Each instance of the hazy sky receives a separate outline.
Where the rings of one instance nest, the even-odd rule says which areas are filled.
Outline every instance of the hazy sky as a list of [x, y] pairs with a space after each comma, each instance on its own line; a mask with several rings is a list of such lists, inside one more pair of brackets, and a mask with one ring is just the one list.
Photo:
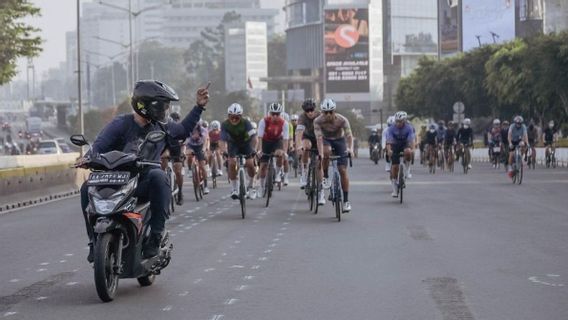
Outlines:
[[[37, 75], [40, 79], [42, 74], [50, 68], [57, 67], [59, 63], [65, 60], [65, 32], [75, 30], [76, 22], [76, 0], [31, 0], [31, 2], [42, 9], [42, 16], [34, 19], [28, 19], [31, 24], [42, 29], [41, 35], [45, 42], [43, 46], [43, 51], [39, 57], [34, 60]], [[261, 0], [262, 6], [268, 8], [276, 8], [281, 9], [284, 4], [284, 0]], [[25, 79], [25, 72], [26, 60], [19, 61], [20, 72], [17, 78], [21, 79]], [[280, 17], [277, 18], [277, 23], [283, 23], [284, 12], [280, 10]], [[91, 2], [87, 0], [81, 0], [81, 2]]]

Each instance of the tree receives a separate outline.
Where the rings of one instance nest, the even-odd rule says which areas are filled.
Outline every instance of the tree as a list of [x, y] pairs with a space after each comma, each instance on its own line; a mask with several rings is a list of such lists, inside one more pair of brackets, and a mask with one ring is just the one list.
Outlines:
[[40, 30], [20, 21], [27, 16], [40, 16], [40, 9], [25, 0], [2, 0], [0, 3], [0, 85], [7, 83], [16, 75], [17, 59], [21, 57], [35, 57], [42, 51], [41, 47], [42, 39], [35, 34]]
[[[287, 68], [286, 66], [287, 62], [286, 39], [285, 34], [280, 34], [282, 35], [277, 35], [270, 40], [267, 45], [268, 62], [268, 77], [283, 76], [287, 75]], [[281, 88], [269, 83], [269, 90], [276, 90]]]

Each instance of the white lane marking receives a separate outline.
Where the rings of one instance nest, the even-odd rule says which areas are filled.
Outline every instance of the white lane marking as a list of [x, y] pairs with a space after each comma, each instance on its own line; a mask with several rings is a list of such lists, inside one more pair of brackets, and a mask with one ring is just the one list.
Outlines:
[[560, 277], [560, 275], [552, 274], [547, 274], [548, 277]]
[[245, 276], [242, 278], [245, 280], [251, 281], [250, 280], [254, 279], [255, 276], [249, 275]]
[[192, 224], [192, 226], [196, 226], [200, 224], [196, 222]]
[[69, 282], [65, 284], [68, 286], [73, 286], [79, 283], [77, 282]]
[[261, 266], [259, 265], [255, 265], [251, 267], [252, 270], [256, 270], [260, 269]]
[[264, 253], [267, 254], [272, 252], [272, 250], [270, 249], [266, 250], [265, 249]]
[[43, 272], [48, 270], [44, 268], [39, 268], [41, 269], [37, 269], [36, 272]]
[[278, 235], [279, 237], [284, 235], [284, 233], [277, 233], [277, 237]]
[[285, 220], [290, 221], [293, 219], [290, 217], [289, 217]]
[[268, 260], [268, 257], [261, 257], [257, 259], [260, 261], [264, 261]]
[[227, 253], [222, 253], [222, 256], [227, 256]]
[[183, 229], [187, 230], [190, 230], [192, 227], [193, 226], [188, 226]]
[[294, 215], [295, 217], [295, 213], [290, 213], [289, 215], [293, 217]]
[[240, 265], [234, 265], [228, 268], [235, 269], [240, 269], [245, 268], [244, 266]]
[[78, 272], [80, 270], [78, 269], [74, 269], [73, 272]]
[[13, 316], [11, 315], [15, 315], [18, 313], [16, 312], [7, 312], [2, 316], [6, 317]]
[[175, 233], [171, 233], [170, 235], [171, 237], [175, 237], [177, 235]]
[[213, 317], [209, 320], [220, 320], [224, 319], [224, 315], [213, 315]]
[[183, 292], [178, 294], [178, 296], [179, 296], [183, 297], [188, 295], [189, 293], [189, 291], [185, 291]]
[[165, 307], [161, 310], [166, 312], [168, 311], [171, 311], [172, 310], [172, 306], [170, 305], [169, 305]]
[[273, 248], [277, 246], [277, 243], [273, 243], [268, 246]]
[[203, 271], [205, 272], [207, 272], [205, 273], [210, 272], [216, 270], [214, 269], [216, 268], [208, 268]]
[[204, 280], [200, 278], [200, 279], [193, 280], [195, 281], [192, 283], [197, 284], [203, 281]]
[[230, 248], [228, 249], [233, 249], [237, 247], [233, 245], [232, 245], [228, 247]]
[[43, 262], [38, 265], [42, 266], [46, 266], [50, 264], [49, 262]]
[[65, 256], [70, 257], [74, 255], [73, 253], [69, 253], [65, 254]]
[[220, 259], [218, 259], [217, 262], [219, 263], [223, 263], [224, 260]]
[[9, 280], [10, 283], [16, 283], [20, 281], [20, 279], [16, 279], [18, 278]]
[[532, 276], [534, 277], [529, 277], [528, 280], [534, 283], [550, 286], [555, 287], [564, 287], [564, 284], [560, 283], [553, 283], [541, 280], [536, 276]]
[[179, 224], [178, 227], [184, 227], [184, 224]]
[[239, 244], [242, 242], [239, 240], [234, 241], [235, 244]]
[[237, 286], [235, 289], [235, 291], [243, 291], [249, 288], [249, 286], [247, 285], [239, 285], [241, 286]]
[[289, 222], [283, 222], [283, 225], [288, 225], [291, 223]]
[[279, 238], [275, 238], [271, 241], [273, 242], [277, 242], [281, 240]]
[[180, 233], [184, 233], [186, 231], [182, 230], [177, 231]]
[[239, 301], [239, 299], [231, 298], [230, 298], [226, 300], [224, 304], [227, 305], [232, 305]]
[[64, 259], [63, 259], [58, 262], [60, 263], [64, 263], [68, 261]]
[[288, 229], [285, 227], [280, 228], [281, 231], [285, 231]]
[[44, 296], [39, 296], [41, 297], [37, 297], [36, 300], [39, 301], [45, 300], [48, 298]]
[[253, 223], [258, 223], [259, 221], [260, 220], [257, 219], [253, 220]]

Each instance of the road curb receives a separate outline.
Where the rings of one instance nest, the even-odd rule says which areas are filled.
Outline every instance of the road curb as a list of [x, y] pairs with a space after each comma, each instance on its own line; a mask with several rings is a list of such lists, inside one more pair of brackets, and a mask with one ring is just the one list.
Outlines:
[[0, 206], [0, 215], [7, 214], [18, 210], [35, 206], [52, 202], [76, 196], [80, 193], [80, 189], [75, 190], [53, 194], [45, 196], [36, 197], [32, 199], [20, 201], [14, 203], [4, 204]]

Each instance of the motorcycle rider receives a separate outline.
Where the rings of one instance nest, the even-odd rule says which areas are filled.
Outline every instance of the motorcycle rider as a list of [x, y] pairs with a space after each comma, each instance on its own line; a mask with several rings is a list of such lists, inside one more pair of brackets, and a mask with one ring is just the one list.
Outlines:
[[374, 127], [371, 131], [371, 134], [368, 139], [369, 151], [370, 158], [372, 158], [372, 154], [374, 145], [379, 144], [380, 144], [381, 140], [381, 138], [378, 134], [378, 130], [375, 128]]
[[[156, 130], [166, 131], [169, 137], [178, 140], [182, 140], [189, 136], [198, 122], [210, 96], [206, 88], [197, 89], [196, 105], [188, 115], [179, 123], [167, 122], [167, 114], [171, 101], [179, 101], [178, 96], [172, 88], [161, 82], [154, 80], [143, 80], [135, 83], [131, 103], [134, 113], [117, 116], [103, 128], [93, 143], [90, 152], [83, 158], [78, 161], [77, 166], [82, 166], [92, 157], [115, 150], [127, 153], [136, 152], [138, 146], [144, 139], [147, 133]], [[142, 172], [134, 196], [150, 201], [151, 217], [149, 221], [151, 232], [149, 240], [143, 249], [143, 257], [146, 259], [157, 255], [165, 225], [171, 198], [168, 178], [165, 172], [159, 168], [155, 168]], [[93, 242], [94, 232], [88, 220], [86, 210], [89, 204], [88, 188], [85, 182], [81, 188], [81, 204], [89, 238], [89, 250], [88, 261], [93, 262]], [[145, 158], [145, 160], [159, 162], [161, 154], [170, 139], [166, 139], [156, 145]]]

